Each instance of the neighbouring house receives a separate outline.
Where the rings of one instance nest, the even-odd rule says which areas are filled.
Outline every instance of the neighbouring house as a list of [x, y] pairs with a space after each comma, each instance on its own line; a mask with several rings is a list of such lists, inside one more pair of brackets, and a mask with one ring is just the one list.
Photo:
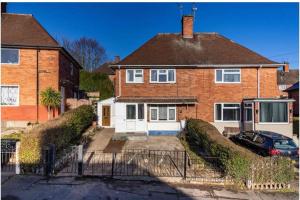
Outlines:
[[25, 126], [29, 122], [44, 122], [48, 119], [46, 106], [41, 105], [40, 97], [40, 93], [48, 87], [51, 87], [62, 94], [61, 107], [52, 115], [56, 116], [65, 111], [66, 107], [66, 98], [77, 98], [79, 87], [79, 71], [81, 67], [75, 59], [62, 47], [58, 43], [42, 26], [31, 14], [20, 14], [2, 13], [1, 16], [1, 115], [2, 119], [1, 123], [3, 127], [8, 127], [15, 126], [20, 127]]
[[100, 73], [107, 74], [109, 78], [113, 83], [114, 85], [115, 79], [115, 73], [114, 69], [111, 68], [110, 65], [118, 63], [120, 61], [120, 57], [119, 56], [115, 56], [115, 57], [114, 61], [108, 62], [105, 63], [100, 66], [94, 70], [94, 72], [98, 72]]
[[295, 102], [293, 104], [293, 113], [295, 116], [299, 116], [299, 81], [293, 85], [284, 91], [288, 93], [288, 97], [295, 100]]
[[295, 83], [299, 81], [299, 70], [297, 69], [289, 69], [288, 71], [278, 70], [277, 73], [277, 82], [279, 89], [282, 93], [282, 95], [287, 95], [287, 93], [285, 93], [285, 90], [290, 87]]
[[191, 118], [201, 119], [210, 122], [221, 132], [236, 132], [240, 130], [263, 130], [274, 131], [292, 137], [292, 104], [294, 100], [280, 97], [280, 92], [277, 85], [277, 68], [283, 67], [284, 71], [288, 71], [288, 65], [272, 61], [237, 43], [217, 33], [193, 33], [193, 16], [182, 16], [182, 33], [161, 33], [156, 35], [132, 53], [116, 64], [110, 65], [115, 71], [115, 97], [98, 102], [98, 117], [100, 126], [115, 127], [116, 133], [127, 132], [143, 132], [149, 135], [175, 134], [185, 126], [186, 119]]

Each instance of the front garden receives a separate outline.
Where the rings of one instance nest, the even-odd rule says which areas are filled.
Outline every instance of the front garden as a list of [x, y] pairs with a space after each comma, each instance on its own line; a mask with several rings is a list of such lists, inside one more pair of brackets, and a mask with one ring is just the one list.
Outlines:
[[213, 157], [213, 166], [215, 166], [226, 176], [231, 177], [234, 181], [240, 185], [245, 185], [249, 180], [254, 184], [275, 184], [279, 183], [285, 185], [287, 185], [294, 177], [293, 167], [289, 158], [268, 158], [262, 157], [242, 147], [235, 144], [227, 138], [222, 136], [214, 126], [207, 122], [195, 119], [189, 119], [187, 122], [187, 127], [186, 134], [181, 136], [181, 140], [188, 153], [191, 157], [199, 157], [205, 162], [210, 162], [209, 160], [203, 160], [203, 155], [207, 155]]

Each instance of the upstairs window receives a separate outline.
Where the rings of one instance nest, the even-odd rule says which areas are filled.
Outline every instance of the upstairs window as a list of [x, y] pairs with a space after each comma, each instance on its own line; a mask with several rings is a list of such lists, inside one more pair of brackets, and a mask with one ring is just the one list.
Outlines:
[[143, 70], [141, 69], [127, 69], [126, 72], [126, 83], [143, 83]]
[[4, 64], [18, 64], [19, 62], [19, 49], [15, 49], [1, 48], [1, 63]]
[[151, 69], [150, 72], [150, 83], [173, 83], [177, 82], [175, 80], [176, 74], [175, 69]]
[[17, 106], [19, 103], [19, 87], [17, 86], [3, 86], [2, 84], [1, 89], [1, 105]]
[[240, 121], [240, 104], [222, 103], [219, 103], [215, 104], [215, 121], [230, 121], [235, 122]]
[[215, 72], [215, 82], [218, 83], [240, 83], [241, 77], [241, 70], [239, 69], [216, 69]]

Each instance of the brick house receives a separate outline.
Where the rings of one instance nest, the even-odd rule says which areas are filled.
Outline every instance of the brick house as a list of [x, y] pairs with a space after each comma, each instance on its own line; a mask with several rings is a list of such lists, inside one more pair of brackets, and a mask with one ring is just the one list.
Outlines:
[[297, 82], [290, 87], [284, 91], [288, 93], [288, 97], [295, 100], [295, 102], [293, 104], [293, 113], [295, 116], [299, 116], [299, 81]]
[[209, 122], [215, 126], [221, 133], [225, 131], [254, 130], [265, 130], [274, 131], [292, 137], [292, 99], [281, 98], [277, 83], [277, 68], [282, 67], [286, 72], [289, 66], [272, 61], [248, 49], [217, 33], [193, 33], [193, 16], [183, 16], [182, 21], [182, 33], [166, 33], [158, 34], [118, 63], [110, 66], [115, 69], [116, 76], [115, 87], [115, 98], [108, 99], [98, 103], [99, 126], [115, 127], [116, 132], [143, 132], [150, 135], [165, 134], [174, 134], [184, 128], [186, 118], [198, 118]]
[[63, 47], [59, 46], [58, 42], [50, 36], [47, 32], [32, 15], [26, 14], [16, 14], [2, 13], [1, 16], [1, 69], [1, 113], [2, 119], [1, 123], [3, 127], [15, 126], [19, 127], [24, 126], [29, 122], [44, 122], [48, 119], [47, 110], [40, 102], [40, 93], [48, 87], [51, 87], [61, 93], [63, 99], [60, 108], [53, 113], [53, 116], [57, 116], [67, 109], [65, 104], [66, 98], [72, 98], [77, 96], [79, 87], [79, 71], [81, 67], [76, 61]]

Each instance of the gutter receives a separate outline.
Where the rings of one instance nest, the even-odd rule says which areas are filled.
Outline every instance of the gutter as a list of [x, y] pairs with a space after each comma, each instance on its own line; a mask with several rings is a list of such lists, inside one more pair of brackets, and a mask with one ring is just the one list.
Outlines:
[[281, 67], [285, 64], [281, 63], [276, 63], [272, 64], [199, 64], [181, 65], [110, 65], [110, 67], [114, 68], [119, 67], [117, 68], [124, 67], [137, 67], [141, 68], [160, 67], [193, 67], [197, 68], [206, 67], [210, 68], [215, 67], [229, 68], [248, 67], [246, 68], [253, 67]]
[[119, 75], [118, 80], [119, 80], [118, 83], [119, 91], [118, 92], [118, 96], [116, 96], [116, 99], [121, 96], [121, 72], [120, 68], [121, 68], [119, 64], [118, 67], [119, 70], [118, 77]]

